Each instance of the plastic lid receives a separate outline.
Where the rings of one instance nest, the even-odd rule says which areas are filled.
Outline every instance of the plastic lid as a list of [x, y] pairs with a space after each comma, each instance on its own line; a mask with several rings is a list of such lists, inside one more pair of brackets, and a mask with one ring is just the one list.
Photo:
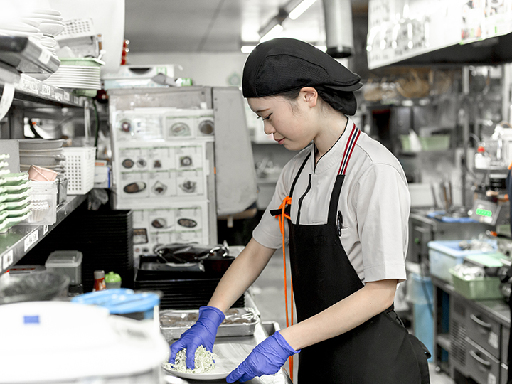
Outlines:
[[160, 300], [158, 295], [154, 293], [135, 293], [132, 289], [111, 289], [93, 292], [78, 296], [72, 299], [72, 302], [102, 306], [108, 309], [111, 314], [116, 314], [120, 315], [125, 314], [146, 311], [160, 304]]
[[94, 278], [96, 279], [100, 279], [105, 277], [105, 272], [102, 270], [98, 270], [94, 271]]
[[122, 280], [119, 274], [117, 274], [112, 271], [105, 275], [105, 282], [112, 283], [117, 282], [121, 282]]

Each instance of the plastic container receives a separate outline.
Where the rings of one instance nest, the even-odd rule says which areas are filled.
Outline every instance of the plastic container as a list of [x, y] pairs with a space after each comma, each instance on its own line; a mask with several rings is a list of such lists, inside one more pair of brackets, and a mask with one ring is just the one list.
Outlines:
[[28, 224], [51, 225], [56, 222], [57, 215], [58, 183], [55, 181], [29, 181], [30, 188], [31, 206], [31, 215], [26, 221]]
[[63, 154], [66, 158], [65, 163], [65, 174], [68, 179], [67, 195], [80, 195], [85, 194], [91, 190], [94, 186], [95, 164], [95, 147], [63, 147]]
[[105, 275], [105, 280], [106, 288], [109, 289], [116, 289], [121, 288], [122, 279], [121, 279], [120, 275], [115, 273], [112, 271]]
[[50, 254], [45, 264], [47, 271], [52, 271], [59, 274], [70, 277], [70, 285], [77, 285], [82, 283], [81, 275], [82, 253], [75, 250], [58, 250], [60, 251], [55, 251]]
[[440, 241], [430, 241], [427, 245], [429, 249], [430, 267], [430, 274], [440, 278], [449, 282], [452, 282], [452, 276], [449, 270], [455, 266], [455, 265], [462, 264], [466, 256], [490, 253], [494, 253], [497, 249], [497, 245], [495, 241], [490, 241], [493, 247], [493, 250], [488, 252], [480, 250], [462, 250], [459, 244], [462, 240], [447, 240], [443, 241], [439, 240]]
[[134, 292], [132, 289], [108, 289], [96, 292], [87, 293], [76, 297], [71, 300], [74, 302], [95, 305], [107, 308], [111, 315], [118, 315], [132, 319], [152, 322], [156, 329], [160, 330], [159, 321], [159, 309], [160, 297], [157, 293], [143, 292]]
[[469, 299], [491, 299], [502, 298], [503, 296], [500, 289], [500, 285], [501, 281], [499, 277], [474, 277], [470, 279], [465, 279], [459, 276], [454, 270], [450, 270], [452, 277], [454, 290]]

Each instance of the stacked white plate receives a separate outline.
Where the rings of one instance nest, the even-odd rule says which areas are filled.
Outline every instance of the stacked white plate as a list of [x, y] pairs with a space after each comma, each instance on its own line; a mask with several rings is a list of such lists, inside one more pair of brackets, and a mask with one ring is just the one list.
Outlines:
[[96, 67], [75, 65], [67, 65], [61, 64], [57, 71], [48, 78], [45, 82], [60, 88], [67, 88], [91, 90], [97, 90], [101, 89], [100, 71], [100, 67]]
[[43, 35], [40, 40], [40, 44], [48, 49], [53, 55], [58, 48], [58, 44], [54, 37], [59, 34], [64, 30], [64, 26], [63, 19], [59, 11], [51, 9], [35, 9], [24, 15], [21, 19], [22, 22], [39, 30]]

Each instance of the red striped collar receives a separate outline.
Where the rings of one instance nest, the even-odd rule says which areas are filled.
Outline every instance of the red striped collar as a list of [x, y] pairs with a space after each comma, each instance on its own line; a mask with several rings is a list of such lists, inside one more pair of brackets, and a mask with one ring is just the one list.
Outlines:
[[351, 132], [348, 138], [338, 172], [338, 175], [343, 174], [341, 175], [346, 175], [347, 166], [352, 154], [354, 148], [360, 135], [361, 130], [357, 128], [356, 124], [353, 125]]

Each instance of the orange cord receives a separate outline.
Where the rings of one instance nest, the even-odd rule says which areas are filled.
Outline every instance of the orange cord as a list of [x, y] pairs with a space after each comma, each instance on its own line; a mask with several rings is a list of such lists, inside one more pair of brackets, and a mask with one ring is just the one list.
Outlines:
[[[284, 271], [284, 294], [285, 298], [286, 318], [286, 323], [288, 328], [290, 326], [288, 306], [287, 281], [286, 255], [285, 250], [285, 233], [284, 228], [285, 218], [291, 219], [289, 215], [285, 214], [285, 209], [287, 205], [291, 205], [292, 201], [291, 197], [287, 196], [279, 207], [281, 211], [281, 215], [276, 215], [279, 220], [279, 226], [282, 236], [283, 261]], [[294, 321], [293, 290], [293, 284], [291, 280], [291, 324], [292, 326]], [[293, 356], [291, 356], [288, 361], [289, 363], [289, 372], [291, 380], [293, 381]]]

